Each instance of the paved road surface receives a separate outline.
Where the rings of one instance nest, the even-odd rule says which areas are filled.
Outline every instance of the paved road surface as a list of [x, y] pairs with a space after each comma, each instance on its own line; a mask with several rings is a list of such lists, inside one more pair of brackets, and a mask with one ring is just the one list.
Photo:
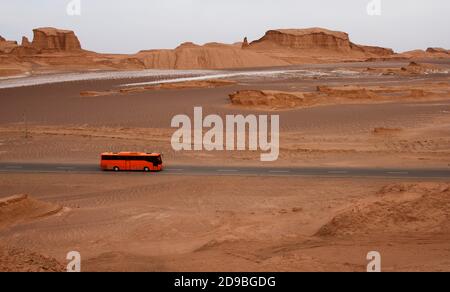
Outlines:
[[[302, 176], [325, 177], [375, 177], [398, 178], [439, 178], [450, 179], [450, 168], [444, 169], [398, 169], [376, 168], [336, 168], [288, 167], [284, 168], [270, 167], [222, 167], [206, 166], [168, 165], [163, 172], [157, 173], [157, 175], [204, 175], [233, 176]], [[98, 173], [102, 173], [97, 164], [75, 164], [37, 163], [0, 163], [0, 173]]]

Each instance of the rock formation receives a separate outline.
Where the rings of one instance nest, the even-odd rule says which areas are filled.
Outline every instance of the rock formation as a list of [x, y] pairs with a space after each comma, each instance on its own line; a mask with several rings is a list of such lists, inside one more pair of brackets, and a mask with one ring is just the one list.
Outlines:
[[38, 54], [41, 52], [29, 45], [28, 46], [20, 45], [21, 46], [17, 46], [10, 51], [9, 54], [12, 55], [19, 57], [23, 57], [27, 56], [28, 57], [33, 58], [33, 56]]
[[320, 48], [338, 50], [351, 50], [348, 35], [345, 33], [316, 28], [312, 28], [310, 29], [288, 29], [270, 30], [260, 39], [255, 41], [250, 44], [251, 47], [262, 48], [285, 47], [295, 49], [316, 49]]
[[24, 47], [31, 47], [31, 43], [28, 39], [27, 37], [23, 36], [22, 39], [21, 46]]
[[242, 49], [244, 49], [248, 47], [249, 47], [248, 39], [249, 38], [245, 37], [243, 42], [242, 45]]
[[357, 86], [353, 85], [341, 86], [317, 86], [315, 91], [298, 91], [298, 92], [270, 90], [240, 90], [229, 95], [230, 100], [232, 105], [238, 106], [242, 106], [259, 109], [272, 110], [283, 110], [287, 109], [311, 107], [324, 105], [374, 103], [373, 104], [379, 103], [392, 102], [398, 100], [434, 100], [440, 96], [443, 92], [448, 92], [448, 88], [447, 84], [433, 83], [413, 87], [409, 86]]
[[0, 38], [0, 53], [9, 54], [19, 56], [32, 55], [45, 52], [45, 53], [52, 52], [76, 52], [82, 50], [79, 40], [73, 31], [63, 30], [52, 28], [39, 28], [33, 30], [34, 37], [31, 43], [26, 36], [22, 37], [21, 46], [15, 41], [8, 41], [1, 37]]
[[373, 46], [364, 46], [360, 45], [352, 44], [352, 49], [355, 50], [359, 50], [367, 54], [382, 57], [386, 57], [394, 55], [396, 53], [391, 49], [381, 47]]
[[433, 54], [437, 53], [450, 54], [450, 52], [447, 50], [443, 48], [429, 48], [425, 51], [428, 53], [432, 53]]
[[267, 108], [280, 109], [300, 107], [311, 104], [305, 97], [302, 92], [287, 92], [268, 90], [241, 90], [229, 95], [231, 103], [234, 105], [250, 106], [255, 107]]
[[[0, 69], [0, 76], [10, 76], [50, 70], [73, 71], [94, 70], [129, 70], [152, 69], [221, 69], [284, 66], [305, 64], [362, 61], [372, 60], [379, 61], [399, 59], [406, 60], [412, 60], [422, 58], [450, 58], [450, 53], [444, 49], [436, 48], [430, 48], [426, 51], [415, 51], [398, 54], [389, 49], [378, 47], [359, 45], [351, 42], [347, 33], [318, 28], [302, 29], [288, 29], [270, 30], [260, 39], [250, 43], [246, 36], [242, 42], [232, 44], [210, 43], [203, 45], [199, 45], [189, 42], [184, 43], [172, 50], [145, 50], [133, 55], [100, 54], [83, 50], [77, 37], [73, 31], [50, 28], [38, 28], [33, 30], [34, 36], [32, 42], [23, 36], [21, 46], [14, 41], [8, 41], [0, 36], [0, 54], [2, 58]], [[409, 70], [398, 71], [403, 74]]]
[[391, 49], [387, 49], [378, 47], [364, 46], [357, 45], [351, 42], [347, 33], [319, 28], [311, 28], [307, 29], [288, 29], [270, 30], [260, 39], [253, 42], [249, 45], [252, 48], [259, 50], [263, 50], [280, 49], [280, 48], [297, 50], [306, 52], [311, 51], [327, 51], [331, 53], [347, 54], [356, 53], [361, 53], [371, 55], [383, 55], [381, 56], [391, 55], [394, 53]]
[[255, 52], [247, 50], [243, 50], [239, 47], [232, 45], [212, 43], [201, 46], [190, 43], [185, 43], [173, 50], [159, 50], [141, 51], [135, 56], [144, 63], [146, 68], [165, 69], [219, 69], [234, 68], [289, 65], [289, 63], [279, 59]]
[[187, 81], [183, 82], [165, 83], [145, 86], [133, 87], [127, 87], [121, 88], [117, 90], [113, 89], [105, 91], [81, 91], [80, 94], [81, 97], [93, 97], [113, 95], [120, 94], [129, 94], [143, 92], [147, 91], [162, 90], [171, 90], [188, 89], [211, 88], [215, 88], [229, 86], [234, 85], [237, 83], [234, 81], [219, 79], [211, 79], [209, 80]]
[[0, 53], [10, 53], [13, 49], [17, 47], [18, 45], [16, 41], [9, 41], [5, 39], [2, 37], [0, 37]]
[[65, 30], [61, 30], [54, 28], [39, 28], [33, 30], [34, 36], [32, 44], [32, 47], [38, 50], [53, 51], [74, 51], [81, 50], [81, 46], [79, 41], [77, 37], [73, 31]]
[[390, 56], [395, 53], [391, 50], [379, 47], [365, 46], [355, 44], [350, 41], [347, 33], [318, 28], [305, 29], [272, 30], [267, 32], [264, 37], [249, 44], [247, 36], [239, 46], [213, 43], [202, 46], [191, 43], [185, 43], [173, 50], [161, 50], [141, 51], [137, 56], [148, 68], [165, 69], [215, 69], [294, 65], [306, 63], [316, 63], [334, 61], [360, 61], [372, 57]]
[[450, 71], [444, 66], [437, 65], [420, 63], [412, 61], [407, 66], [392, 68], [393, 67], [385, 68], [380, 67], [376, 68], [367, 68], [366, 71], [367, 72], [379, 74], [387, 76], [412, 76], [416, 75], [437, 74], [446, 74]]

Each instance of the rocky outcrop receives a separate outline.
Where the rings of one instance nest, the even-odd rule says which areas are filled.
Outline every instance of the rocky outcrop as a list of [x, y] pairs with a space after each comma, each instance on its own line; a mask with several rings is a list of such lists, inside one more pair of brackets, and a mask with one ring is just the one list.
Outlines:
[[11, 54], [17, 56], [24, 56], [52, 52], [76, 52], [82, 50], [79, 40], [73, 31], [63, 30], [52, 28], [39, 28], [33, 30], [34, 37], [31, 43], [26, 36], [22, 37], [21, 46], [15, 41], [8, 41], [1, 37], [0, 38], [0, 53]]
[[146, 86], [132, 87], [127, 87], [121, 88], [117, 90], [113, 89], [105, 91], [81, 91], [80, 94], [81, 97], [95, 97], [112, 95], [123, 94], [128, 94], [139, 93], [148, 91], [163, 90], [172, 90], [189, 89], [210, 88], [214, 88], [230, 86], [236, 84], [236, 82], [227, 80], [219, 79], [213, 79], [209, 80], [189, 81], [182, 82], [165, 83]]
[[230, 100], [232, 105], [249, 107], [254, 109], [275, 110], [280, 110], [328, 105], [347, 104], [367, 104], [371, 103], [375, 104], [380, 103], [393, 102], [399, 100], [403, 101], [408, 100], [438, 100], [442, 98], [442, 92], [448, 92], [447, 84], [441, 85], [437, 83], [424, 86], [417, 86], [413, 87], [409, 86], [357, 86], [353, 85], [343, 86], [317, 86], [315, 91], [292, 92], [271, 90], [240, 90], [229, 95]]
[[260, 53], [242, 49], [233, 45], [229, 45], [216, 43], [212, 43], [201, 46], [191, 43], [185, 43], [173, 50], [159, 50], [141, 51], [135, 56], [144, 63], [146, 68], [163, 69], [215, 69], [238, 68], [252, 67], [275, 66], [284, 66], [290, 64], [282, 60], [265, 55]]
[[410, 62], [408, 66], [404, 67], [403, 67], [399, 70], [401, 71], [399, 75], [421, 75], [426, 74], [441, 73], [445, 73], [449, 72], [446, 69], [440, 68], [430, 64], [421, 64], [414, 62]]
[[34, 55], [39, 53], [39, 50], [33, 48], [31, 43], [28, 39], [27, 37], [23, 36], [22, 38], [21, 45], [16, 47], [10, 51], [10, 54], [14, 55], [19, 57], [28, 56]]
[[1, 37], [0, 38], [0, 53], [10, 53], [13, 49], [17, 47], [18, 45], [16, 41], [9, 41]]
[[311, 28], [307, 29], [288, 29], [270, 30], [260, 39], [251, 43], [249, 47], [260, 50], [281, 49], [279, 48], [307, 51], [325, 51], [342, 54], [361, 53], [371, 55], [380, 55], [384, 56], [393, 54], [393, 50], [377, 47], [363, 46], [357, 45], [351, 42], [347, 33], [337, 31], [333, 31], [321, 28]]
[[242, 49], [245, 49], [249, 47], [249, 44], [248, 39], [249, 38], [245, 37], [243, 42], [242, 45]]
[[418, 63], [413, 61], [406, 66], [394, 68], [390, 67], [391, 68], [380, 68], [382, 67], [374, 68], [367, 68], [365, 72], [369, 72], [373, 74], [379, 74], [387, 76], [412, 76], [416, 75], [439, 74], [448, 74], [449, 70], [444, 66], [430, 64], [422, 63]]
[[0, 39], [0, 51], [1, 53], [5, 53], [10, 55], [14, 55], [14, 57], [12, 58], [35, 54], [39, 52], [36, 49], [32, 48], [31, 44], [26, 37], [22, 37], [22, 44], [20, 45], [15, 41], [1, 41]]
[[[38, 28], [34, 30], [34, 37], [32, 43], [24, 36], [20, 46], [15, 41], [8, 41], [0, 36], [0, 52], [2, 59], [0, 66], [0, 75], [7, 76], [15, 72], [23, 73], [53, 70], [78, 71], [95, 69], [106, 70], [172, 69], [222, 69], [284, 66], [306, 64], [363, 61], [372, 60], [376, 61], [393, 60], [411, 60], [423, 58], [449, 58], [450, 54], [445, 49], [431, 48], [426, 51], [416, 51], [397, 54], [387, 48], [359, 45], [351, 42], [347, 33], [318, 28], [302, 29], [288, 29], [270, 30], [261, 39], [251, 42], [245, 37], [243, 41], [232, 45], [217, 43], [210, 43], [202, 45], [187, 42], [172, 50], [147, 50], [131, 55], [99, 54], [83, 50], [77, 37], [73, 31], [50, 28]], [[411, 71], [417, 72], [417, 68], [411, 66], [389, 74], [407, 74]], [[436, 72], [428, 69], [425, 73]]]
[[32, 47], [38, 50], [43, 51], [77, 51], [81, 50], [81, 46], [79, 41], [77, 37], [73, 31], [56, 29], [57, 28], [39, 28], [33, 30], [34, 36], [32, 44]]
[[24, 47], [31, 47], [31, 43], [28, 39], [27, 37], [23, 36], [22, 39], [21, 46]]
[[381, 57], [385, 57], [390, 56], [395, 54], [395, 52], [391, 49], [381, 47], [373, 46], [365, 46], [352, 44], [352, 49], [358, 49], [362, 52], [371, 55], [373, 55]]
[[425, 51], [428, 53], [434, 54], [439, 53], [446, 54], [450, 54], [450, 51], [443, 48], [429, 48]]
[[310, 29], [288, 29], [270, 30], [260, 39], [255, 41], [250, 44], [251, 47], [263, 48], [267, 48], [269, 49], [277, 46], [295, 49], [317, 49], [319, 48], [337, 50], [347, 51], [351, 49], [348, 34], [319, 28], [312, 28]]
[[31, 46], [32, 45], [26, 46], [21, 45], [14, 48], [8, 53], [11, 55], [13, 55], [19, 57], [32, 56], [40, 53], [40, 51], [39, 51]]
[[191, 43], [184, 43], [173, 50], [160, 50], [142, 51], [136, 55], [144, 63], [147, 68], [166, 69], [215, 69], [294, 65], [308, 63], [314, 63], [340, 61], [362, 61], [372, 57], [390, 56], [394, 53], [392, 50], [379, 47], [363, 46], [352, 43], [347, 33], [318, 28], [305, 29], [272, 30], [267, 32], [264, 37], [259, 40], [249, 43], [247, 36], [240, 45], [230, 45], [215, 43], [207, 44], [202, 46]]
[[187, 42], [180, 44], [176, 49], [178, 50], [192, 48], [196, 48], [200, 47], [200, 46], [192, 42]]
[[3, 42], [7, 40], [1, 36], [0, 37], [0, 42]]
[[304, 93], [300, 92], [287, 92], [268, 90], [241, 90], [229, 95], [231, 103], [235, 105], [256, 107], [278, 109], [293, 108], [303, 106], [311, 104], [305, 97]]
[[435, 59], [449, 59], [450, 57], [450, 51], [443, 48], [429, 48], [426, 50], [415, 50], [403, 52], [399, 54], [396, 54], [397, 57], [406, 58], [404, 59], [411, 60], [419, 61], [422, 59], [428, 59], [426, 58]]

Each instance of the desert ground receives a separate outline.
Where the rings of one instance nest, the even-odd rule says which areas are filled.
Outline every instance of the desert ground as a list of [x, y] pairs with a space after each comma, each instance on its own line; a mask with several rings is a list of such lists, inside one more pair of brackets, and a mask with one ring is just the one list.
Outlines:
[[[174, 173], [44, 172], [1, 169], [0, 177], [0, 271], [59, 271], [65, 269], [67, 252], [74, 251], [82, 253], [82, 271], [366, 271], [368, 251], [380, 251], [383, 271], [448, 271], [450, 267], [450, 177], [431, 178], [387, 176], [379, 177], [315, 176], [253, 175], [195, 175]], [[435, 169], [450, 170], [450, 64], [447, 59], [424, 59], [416, 62], [395, 60], [364, 62], [317, 64], [204, 72], [172, 73], [167, 75], [58, 82], [58, 77], [48, 76], [54, 82], [45, 82], [10, 79], [0, 81], [0, 163], [99, 164], [99, 153], [109, 151], [162, 151], [166, 168], [195, 165], [230, 166], [293, 167]], [[192, 115], [194, 106], [202, 106], [205, 114], [276, 114], [280, 116], [280, 157], [276, 162], [260, 163], [259, 152], [244, 151], [240, 152], [173, 151], [169, 141], [174, 129], [170, 127], [171, 118], [178, 114]], [[25, 86], [10, 86], [12, 82], [25, 82]], [[193, 81], [188, 79], [206, 75], [213, 76]], [[181, 83], [178, 78], [189, 78]]]
[[[7, 212], [7, 225], [2, 224], [2, 249], [9, 252], [8, 261], [2, 261], [2, 270], [54, 270], [62, 267], [50, 259], [64, 263], [67, 252], [77, 250], [82, 254], [82, 270], [89, 271], [365, 271], [367, 252], [375, 250], [383, 254], [383, 270], [388, 271], [445, 271], [449, 268], [448, 231], [448, 200], [449, 184], [437, 181], [411, 182], [393, 180], [291, 178], [225, 177], [149, 177], [144, 174], [109, 174], [87, 175], [53, 174], [2, 174], [2, 193], [33, 193], [33, 199], [51, 205], [43, 207], [36, 202], [23, 201], [16, 203], [15, 212]], [[30, 262], [27, 253], [37, 254], [43, 257]], [[31, 209], [38, 209], [43, 215], [25, 213]]]

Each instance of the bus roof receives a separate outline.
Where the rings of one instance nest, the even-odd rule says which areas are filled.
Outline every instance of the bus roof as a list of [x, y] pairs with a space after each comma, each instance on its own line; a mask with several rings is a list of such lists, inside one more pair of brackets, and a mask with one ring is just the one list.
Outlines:
[[106, 155], [117, 156], [161, 156], [161, 154], [159, 153], [152, 153], [134, 152], [122, 152], [116, 153], [110, 152], [106, 152], [101, 154], [102, 156]]

